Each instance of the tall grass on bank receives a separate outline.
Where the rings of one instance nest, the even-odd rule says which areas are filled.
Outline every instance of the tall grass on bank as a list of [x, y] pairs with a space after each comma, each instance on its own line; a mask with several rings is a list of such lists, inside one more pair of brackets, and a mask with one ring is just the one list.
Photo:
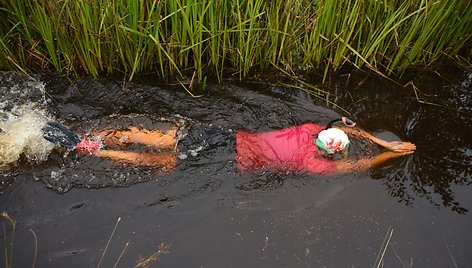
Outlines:
[[137, 72], [157, 72], [163, 77], [188, 71], [195, 72], [200, 81], [210, 70], [220, 78], [227, 74], [237, 74], [241, 78], [248, 76], [251, 71], [269, 68], [273, 64], [288, 71], [323, 67], [326, 73], [348, 64], [361, 68], [368, 68], [387, 75], [400, 71], [413, 64], [431, 64], [443, 55], [455, 56], [461, 48], [470, 44], [472, 33], [472, 2], [460, 0], [341, 0], [337, 1], [319, 0], [295, 0], [277, 1], [255, 0], [43, 0], [5, 0], [0, 3], [0, 68], [32, 71], [83, 72], [96, 76], [103, 73], [123, 72], [131, 79]]

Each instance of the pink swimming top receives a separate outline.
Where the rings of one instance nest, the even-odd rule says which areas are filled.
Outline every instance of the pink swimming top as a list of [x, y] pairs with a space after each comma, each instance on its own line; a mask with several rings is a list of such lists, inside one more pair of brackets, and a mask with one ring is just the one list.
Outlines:
[[318, 173], [317, 174], [335, 171], [336, 167], [334, 162], [318, 155], [318, 149], [314, 142], [314, 137], [324, 128], [314, 124], [304, 124], [299, 126], [263, 133], [249, 133], [242, 131], [237, 131], [236, 136], [236, 160], [238, 164], [238, 171], [243, 172], [260, 169], [270, 169], [280, 171], [309, 172]]

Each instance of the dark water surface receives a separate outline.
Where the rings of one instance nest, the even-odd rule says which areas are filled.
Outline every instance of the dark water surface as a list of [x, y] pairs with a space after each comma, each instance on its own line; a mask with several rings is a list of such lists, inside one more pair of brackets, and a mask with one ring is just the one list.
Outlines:
[[[149, 267], [373, 267], [383, 252], [383, 267], [468, 267], [472, 261], [472, 187], [472, 72], [445, 68], [440, 75], [430, 72], [406, 74], [403, 82], [413, 81], [422, 104], [417, 101], [414, 89], [363, 74], [341, 75], [325, 88], [337, 96], [332, 100], [351, 113], [350, 117], [362, 128], [386, 139], [400, 139], [414, 142], [417, 146], [416, 153], [365, 174], [326, 176], [262, 172], [241, 175], [236, 171], [230, 148], [224, 146], [193, 156], [186, 150], [197, 148], [190, 135], [180, 145], [182, 159], [174, 172], [160, 175], [154, 170], [128, 166], [57, 150], [48, 151], [48, 160], [35, 161], [22, 157], [17, 165], [1, 171], [0, 210], [8, 212], [17, 222], [14, 244], [13, 267], [31, 267], [35, 254], [35, 233], [38, 239], [36, 267], [97, 267], [117, 220], [121, 218], [100, 267], [132, 267], [140, 257], [149, 257], [164, 243], [170, 245], [170, 252]], [[124, 86], [120, 80], [83, 78], [71, 80], [64, 78], [39, 78], [45, 85], [47, 101], [35, 99], [36, 93], [19, 97], [6, 89], [14, 85], [30, 87], [25, 79], [9, 73], [2, 73], [4, 95], [2, 100], [5, 119], [15, 105], [23, 105], [19, 99], [29, 99], [48, 113], [44, 117], [55, 118], [80, 133], [86, 133], [97, 127], [119, 121], [119, 124], [137, 123], [152, 127], [163, 117], [180, 122], [193, 131], [207, 128], [240, 129], [257, 132], [278, 129], [307, 122], [324, 124], [344, 112], [301, 90], [259, 82], [210, 84], [192, 93], [200, 97], [192, 97], [179, 86], [153, 84], [147, 79]], [[381, 149], [355, 139], [349, 153], [351, 158], [378, 153]], [[9, 221], [2, 219], [9, 240], [11, 232]], [[0, 252], [0, 264], [5, 263], [5, 255]], [[116, 115], [135, 115], [131, 120]], [[384, 252], [381, 247], [386, 238], [388, 242]]]

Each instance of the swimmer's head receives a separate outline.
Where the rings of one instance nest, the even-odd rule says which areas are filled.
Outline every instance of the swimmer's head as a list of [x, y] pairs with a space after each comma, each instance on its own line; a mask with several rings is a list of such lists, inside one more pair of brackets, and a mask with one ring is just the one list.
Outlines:
[[350, 142], [345, 132], [339, 129], [335, 128], [329, 128], [324, 130], [319, 133], [316, 139], [316, 145], [320, 148], [323, 155], [345, 154], [349, 146]]

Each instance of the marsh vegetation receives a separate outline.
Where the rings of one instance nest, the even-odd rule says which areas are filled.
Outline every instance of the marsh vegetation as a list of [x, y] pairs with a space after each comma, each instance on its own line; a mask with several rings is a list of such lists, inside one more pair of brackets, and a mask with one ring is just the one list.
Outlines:
[[431, 64], [441, 57], [461, 61], [457, 56], [461, 49], [466, 49], [471, 36], [472, 5], [470, 1], [449, 0], [445, 1], [407, 0], [360, 1], [354, 0], [330, 1], [292, 0], [283, 1], [243, 0], [164, 0], [160, 1], [136, 0], [117, 1], [111, 0], [86, 1], [27, 0], [21, 1], [7, 0], [0, 3], [0, 15], [4, 18], [0, 24], [0, 69], [65, 73], [86, 73], [95, 76], [117, 72], [124, 73], [130, 81], [136, 73], [154, 72], [163, 77], [192, 73], [201, 81], [210, 74], [220, 79], [225, 75], [235, 75], [240, 78], [247, 77], [253, 71], [276, 67], [289, 71], [320, 69], [327, 73], [347, 65], [372, 70], [383, 75], [400, 74], [407, 66]]

